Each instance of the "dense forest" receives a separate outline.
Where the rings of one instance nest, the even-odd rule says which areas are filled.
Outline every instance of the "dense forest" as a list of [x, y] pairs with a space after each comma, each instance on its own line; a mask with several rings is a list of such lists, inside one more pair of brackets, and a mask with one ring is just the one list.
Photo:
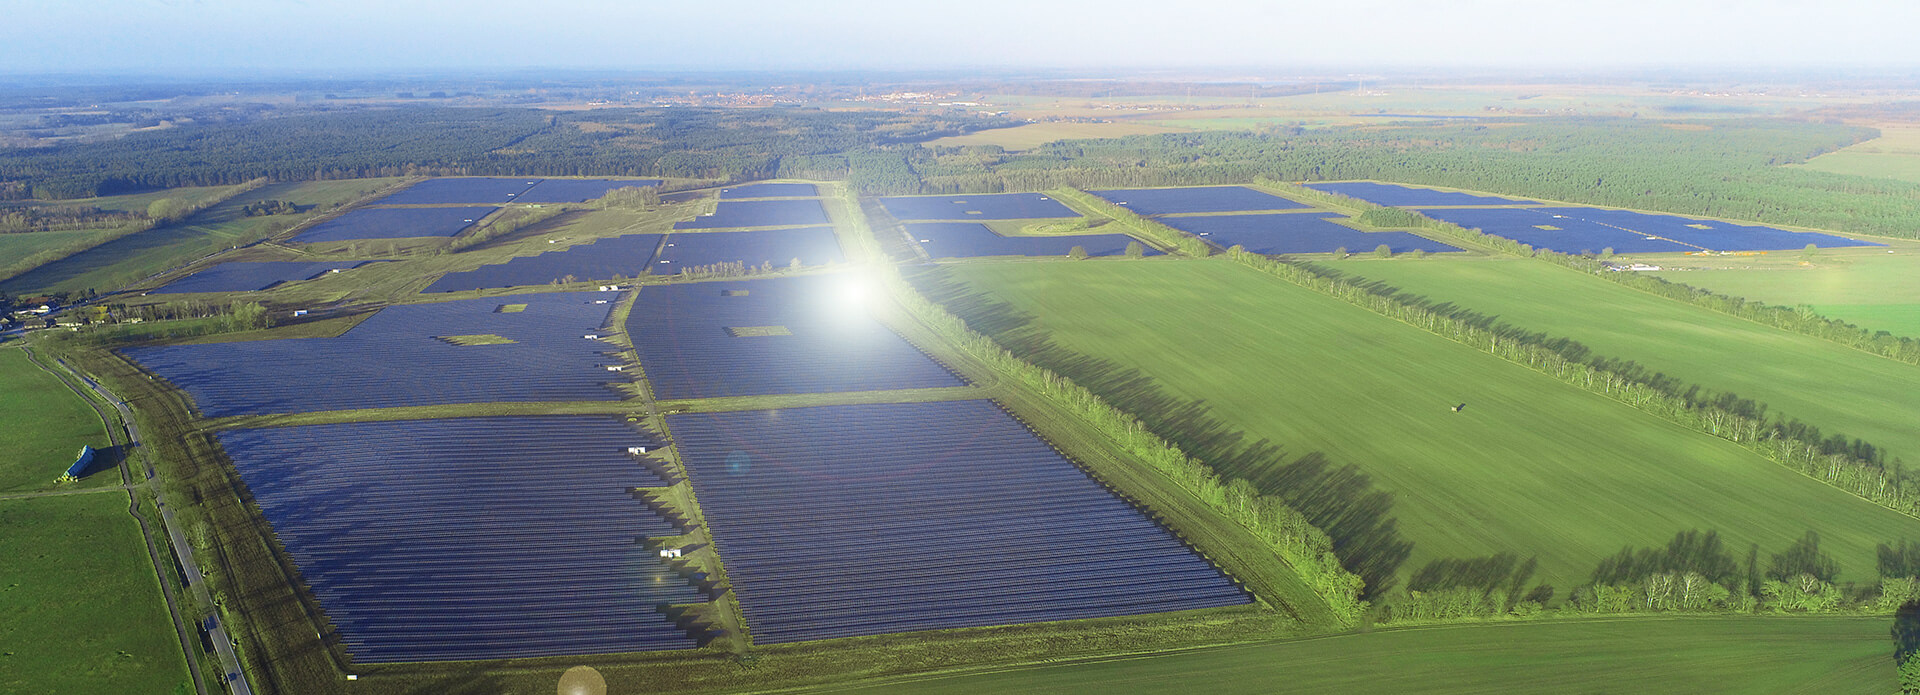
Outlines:
[[522, 109], [407, 107], [264, 117], [245, 122], [187, 126], [131, 134], [111, 141], [69, 143], [47, 148], [0, 150], [0, 182], [42, 198], [80, 198], [142, 189], [232, 184], [260, 177], [283, 181], [423, 174], [576, 175], [672, 176], [743, 180], [774, 175], [782, 157], [842, 152], [918, 141], [1011, 124], [1007, 120], [955, 113], [927, 115], [872, 111], [832, 112], [813, 109], [611, 109], [569, 113]]

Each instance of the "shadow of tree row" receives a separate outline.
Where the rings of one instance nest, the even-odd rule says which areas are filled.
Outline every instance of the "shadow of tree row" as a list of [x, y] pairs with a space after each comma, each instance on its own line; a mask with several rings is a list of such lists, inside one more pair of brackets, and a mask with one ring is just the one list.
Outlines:
[[1396, 574], [1411, 554], [1414, 545], [1402, 537], [1393, 512], [1394, 494], [1374, 487], [1370, 476], [1351, 464], [1337, 465], [1319, 451], [1293, 456], [1268, 439], [1250, 439], [1244, 431], [1222, 420], [1204, 400], [1187, 400], [1171, 394], [1149, 375], [1115, 362], [1078, 353], [1058, 345], [1041, 322], [1006, 303], [973, 289], [945, 267], [925, 266], [904, 270], [905, 278], [921, 292], [1022, 358], [1068, 378], [1139, 419], [1148, 429], [1206, 463], [1224, 477], [1245, 479], [1261, 493], [1282, 499], [1328, 534], [1343, 565], [1366, 581], [1365, 598], [1379, 597], [1395, 586]]

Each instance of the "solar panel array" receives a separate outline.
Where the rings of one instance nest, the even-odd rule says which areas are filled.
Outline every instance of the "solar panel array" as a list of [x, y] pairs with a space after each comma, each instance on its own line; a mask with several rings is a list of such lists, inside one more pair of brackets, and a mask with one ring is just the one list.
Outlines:
[[316, 243], [355, 240], [454, 236], [495, 210], [491, 207], [435, 207], [431, 208], [364, 208], [352, 210], [307, 229], [290, 240], [299, 243]]
[[[864, 312], [847, 276], [806, 276], [786, 278], [648, 286], [641, 288], [627, 326], [655, 395], [668, 399], [959, 386], [965, 383]], [[729, 329], [775, 329], [779, 331]]]
[[490, 659], [694, 648], [695, 641], [659, 611], [663, 605], [703, 603], [708, 597], [638, 541], [683, 532], [630, 494], [631, 489], [666, 485], [626, 453], [627, 447], [659, 444], [616, 418], [596, 416], [532, 416], [331, 424], [219, 432], [218, 437], [260, 509], [356, 661], [368, 663]]
[[469, 271], [447, 273], [422, 291], [428, 293], [462, 291], [489, 288], [548, 284], [571, 276], [576, 280], [611, 280], [616, 276], [633, 277], [645, 273], [664, 235], [657, 234], [635, 234], [603, 239], [533, 256], [512, 258], [507, 263], [488, 265]]
[[656, 274], [671, 274], [686, 268], [725, 263], [740, 262], [750, 267], [758, 267], [769, 263], [778, 268], [786, 268], [797, 258], [804, 267], [845, 262], [832, 227], [807, 227], [794, 229], [735, 232], [716, 232], [670, 235], [653, 267]]
[[658, 179], [541, 179], [537, 184], [515, 196], [512, 202], [521, 203], [579, 203], [600, 198], [614, 189], [657, 186], [663, 182]]
[[1168, 214], [1286, 210], [1308, 208], [1304, 204], [1242, 186], [1211, 186], [1203, 187], [1120, 189], [1089, 192], [1116, 204], [1125, 206], [1137, 214], [1150, 216]]
[[539, 182], [536, 178], [480, 177], [449, 177], [423, 180], [407, 188], [375, 201], [376, 204], [391, 205], [436, 204], [489, 204], [496, 205], [514, 202], [518, 195], [526, 192]]
[[988, 400], [929, 403], [856, 405], [672, 415], [667, 419], [754, 639], [761, 644], [912, 631], [1103, 617], [1246, 604], [1249, 595], [1162, 527], [1107, 491]]
[[817, 185], [805, 183], [756, 183], [722, 189], [719, 196], [722, 199], [772, 198], [779, 197], [814, 197], [819, 195]]
[[1067, 207], [1045, 195], [1037, 193], [1005, 193], [999, 194], [889, 197], [880, 199], [882, 206], [895, 218], [903, 221], [926, 220], [952, 220], [1066, 218], [1082, 216]]
[[[545, 293], [387, 307], [339, 337], [272, 340], [130, 348], [123, 353], [188, 393], [204, 417], [482, 402], [518, 402], [619, 400], [622, 396], [607, 385], [620, 380], [603, 367], [619, 361], [603, 353], [614, 347], [582, 336], [602, 332], [613, 304], [592, 304], [614, 295], [595, 293]], [[495, 335], [513, 343], [457, 346], [435, 336]], [[505, 305], [525, 305], [524, 312], [500, 311]]]
[[1822, 248], [1881, 245], [1827, 234], [1784, 230], [1770, 227], [1629, 211], [1578, 207], [1549, 208], [1424, 210], [1425, 215], [1537, 247], [1568, 253], [1595, 252], [1611, 247], [1617, 253], [1679, 252], [1701, 250], [1796, 250], [1810, 243]]
[[1493, 205], [1530, 204], [1536, 201], [1479, 195], [1373, 182], [1341, 182], [1337, 183], [1306, 183], [1306, 187], [1362, 200], [1385, 206], [1417, 207], [1427, 206]]
[[1351, 252], [1371, 251], [1383, 243], [1395, 254], [1419, 249], [1429, 252], [1460, 251], [1456, 247], [1404, 232], [1364, 232], [1333, 222], [1333, 218], [1307, 213], [1226, 215], [1158, 218], [1160, 222], [1198, 236], [1222, 247], [1242, 246], [1249, 251], [1262, 254], [1327, 253], [1343, 248]]
[[[933, 258], [948, 258], [994, 256], [1066, 256], [1074, 246], [1080, 246], [1091, 256], [1113, 256], [1123, 254], [1128, 244], [1136, 241], [1132, 237], [1122, 234], [1101, 234], [1066, 236], [1009, 237], [999, 235], [983, 224], [967, 222], [943, 222], [939, 223], [907, 223], [905, 229]], [[1157, 251], [1143, 245], [1143, 254], [1158, 255]]]
[[825, 211], [819, 200], [756, 200], [752, 201], [724, 201], [717, 203], [716, 212], [674, 224], [674, 229], [705, 229], [821, 225], [830, 223]]
[[337, 262], [235, 262], [221, 263], [176, 280], [148, 293], [157, 294], [215, 292], [233, 292], [263, 290], [281, 283], [310, 279], [334, 270], [350, 269], [363, 265], [366, 261], [343, 261]]

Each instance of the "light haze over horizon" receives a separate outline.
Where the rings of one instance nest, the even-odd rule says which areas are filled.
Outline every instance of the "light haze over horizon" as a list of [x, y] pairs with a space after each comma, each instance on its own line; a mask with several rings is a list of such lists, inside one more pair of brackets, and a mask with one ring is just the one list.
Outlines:
[[502, 1], [498, 0], [101, 0], [84, 4], [46, 0], [0, 0], [0, 73], [205, 74], [244, 72], [305, 73], [534, 68], [638, 70], [900, 70], [1039, 67], [1132, 69], [1267, 66], [1277, 68], [1352, 65], [1409, 67], [1632, 68], [1851, 66], [1920, 66], [1920, 44], [1906, 35], [1920, 23], [1920, 4], [1862, 0], [1796, 1], [1626, 0], [1608, 3], [1566, 3], [1520, 0], [1263, 2], [1256, 0], [1061, 2], [985, 0], [962, 4], [867, 0], [650, 4], [601, 0]]

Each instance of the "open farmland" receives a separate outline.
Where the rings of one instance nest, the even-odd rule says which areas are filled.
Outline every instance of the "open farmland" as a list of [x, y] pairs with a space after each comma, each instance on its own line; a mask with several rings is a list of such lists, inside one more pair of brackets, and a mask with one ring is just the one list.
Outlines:
[[715, 212], [675, 224], [673, 229], [710, 229], [776, 227], [782, 226], [823, 225], [829, 222], [824, 209], [818, 200], [764, 200], [732, 201], [718, 202]]
[[1334, 221], [1343, 218], [1304, 213], [1253, 215], [1238, 214], [1170, 217], [1158, 219], [1164, 224], [1193, 234], [1222, 248], [1241, 246], [1249, 251], [1263, 254], [1330, 253], [1342, 248], [1355, 253], [1372, 251], [1381, 245], [1387, 245], [1393, 254], [1417, 250], [1432, 252], [1460, 251], [1456, 247], [1409, 233], [1392, 231], [1364, 232]]
[[1912, 124], [1896, 124], [1877, 125], [1881, 133], [1879, 137], [1818, 156], [1795, 166], [1831, 173], [1884, 178], [1920, 183], [1920, 128]]
[[646, 273], [663, 236], [659, 234], [630, 234], [577, 244], [561, 250], [513, 258], [504, 263], [486, 265], [470, 271], [447, 273], [424, 289], [426, 293], [451, 292], [488, 288], [547, 284], [572, 278], [576, 280], [611, 280], [617, 277], [632, 277]]
[[923, 143], [927, 147], [997, 146], [1009, 150], [1028, 150], [1047, 143], [1063, 140], [1107, 138], [1180, 132], [1190, 129], [1132, 121], [1115, 121], [1091, 123], [1071, 122], [1048, 122], [1024, 124], [1008, 128], [998, 128], [962, 135], [945, 137]]
[[290, 240], [297, 243], [316, 243], [357, 240], [455, 236], [496, 210], [491, 207], [433, 207], [429, 208], [365, 208], [353, 210], [305, 230]]
[[1304, 209], [1310, 207], [1301, 203], [1243, 186], [1208, 186], [1201, 187], [1097, 190], [1088, 192], [1144, 216], [1175, 214], [1226, 212], [1245, 212]]
[[702, 603], [705, 594], [640, 542], [648, 536], [677, 536], [683, 531], [629, 493], [667, 485], [628, 455], [628, 447], [658, 447], [659, 441], [614, 417], [549, 416], [349, 423], [220, 432], [220, 442], [354, 660], [367, 663], [479, 659], [694, 648], [695, 640], [661, 611], [666, 605]]
[[[203, 417], [475, 402], [520, 401], [619, 400], [622, 396], [609, 385], [624, 381], [603, 367], [618, 363], [609, 344], [582, 336], [605, 332], [611, 305], [594, 303], [615, 295], [596, 293], [545, 293], [387, 307], [339, 337], [247, 341], [127, 349], [126, 355], [188, 393]], [[504, 344], [458, 345], [442, 338], [486, 334], [508, 339]]]
[[[1250, 596], [1164, 529], [1107, 491], [990, 401], [881, 404], [675, 415], [667, 417], [757, 644], [859, 635], [1111, 616], [1246, 604]], [[1011, 552], [1018, 564], [982, 561]]]
[[[15, 693], [160, 693], [191, 692], [192, 682], [140, 533], [129, 513], [126, 494], [105, 493], [0, 501], [0, 587], [0, 607], [0, 691]], [[16, 426], [25, 420], [8, 418]]]
[[1720, 293], [1783, 306], [1809, 305], [1822, 315], [1851, 322], [1873, 331], [1886, 331], [1899, 336], [1920, 337], [1920, 247], [1911, 242], [1889, 241], [1890, 250], [1861, 249], [1820, 253], [1807, 262], [1800, 259], [1801, 254], [1783, 254], [1763, 259], [1744, 257], [1736, 259], [1686, 259], [1685, 264], [1694, 270], [1657, 272], [1660, 277]]
[[844, 262], [844, 258], [832, 227], [824, 227], [735, 232], [713, 232], [669, 235], [653, 268], [655, 274], [669, 274], [717, 264], [738, 263], [747, 268], [760, 268], [770, 265], [778, 269], [790, 268], [797, 259], [799, 266], [818, 266]]
[[1684, 305], [1560, 268], [1519, 259], [1473, 259], [1462, 262], [1350, 264], [1342, 269], [1439, 302], [1450, 302], [1526, 329], [1577, 340], [1601, 356], [1635, 361], [1651, 370], [1711, 389], [1730, 392], [1769, 405], [1769, 415], [1795, 418], [1818, 426], [1826, 433], [1863, 439], [1909, 461], [1920, 460], [1920, 430], [1912, 426], [1920, 414], [1920, 391], [1913, 387], [1920, 368], [1698, 307]]
[[1059, 695], [1130, 693], [1177, 695], [1194, 692], [1241, 695], [1287, 692], [1411, 692], [1470, 695], [1485, 693], [1634, 693], [1781, 692], [1877, 695], [1895, 689], [1884, 619], [1843, 616], [1750, 617], [1738, 616], [1455, 625], [1378, 631], [1295, 641], [1248, 644], [1155, 655], [1100, 658], [963, 675], [902, 679], [872, 686], [824, 688], [816, 692], [918, 695], [970, 695], [995, 691]]
[[355, 268], [366, 263], [361, 261], [338, 262], [231, 262], [221, 263], [174, 281], [150, 292], [156, 294], [258, 291], [284, 283], [311, 279], [324, 274]]
[[626, 325], [656, 396], [669, 399], [962, 386], [964, 382], [869, 315], [864, 292], [874, 291], [843, 276], [809, 276], [790, 278], [706, 282], [642, 287]]
[[[107, 447], [110, 443], [100, 418], [84, 399], [60, 380], [29, 361], [27, 354], [20, 349], [0, 348], [0, 384], [4, 385], [5, 398], [0, 398], [0, 422], [11, 424], [0, 428], [0, 451], [8, 452], [0, 458], [0, 493], [29, 491], [53, 488], [56, 480], [73, 464], [82, 446]], [[96, 473], [83, 482], [68, 485], [118, 484], [117, 476]]]
[[[38, 267], [0, 283], [0, 291], [19, 293], [58, 291], [107, 290], [128, 285], [154, 274], [227, 249], [257, 241], [393, 183], [394, 179], [346, 179], [269, 185], [234, 198], [179, 223], [124, 236]], [[302, 214], [247, 216], [243, 207], [271, 200], [285, 201], [302, 207]]]
[[[1002, 236], [984, 224], [968, 222], [905, 223], [904, 230], [933, 258], [959, 258], [993, 256], [1066, 256], [1076, 246], [1091, 256], [1117, 256], [1123, 254], [1130, 243], [1138, 242], [1126, 234], [1096, 234], [1029, 236]], [[1160, 252], [1143, 245], [1143, 254], [1156, 255]]]
[[[1714, 528], [1735, 547], [1782, 548], [1809, 528], [1818, 531], [1847, 579], [1872, 580], [1875, 544], [1920, 536], [1920, 522], [1822, 484], [1724, 441], [1686, 430], [1500, 359], [1237, 265], [1219, 262], [1135, 264], [968, 264], [937, 271], [960, 285], [939, 292], [985, 296], [949, 302], [1045, 363], [1114, 397], [1225, 468], [1269, 490], [1294, 489], [1303, 505], [1345, 509], [1348, 521], [1328, 530], [1340, 545], [1350, 529], [1377, 530], [1344, 539], [1349, 557], [1391, 559], [1396, 547], [1407, 543], [1405, 563], [1388, 561], [1369, 570], [1370, 582], [1444, 558], [1479, 557], [1505, 551], [1539, 558], [1537, 580], [1562, 588], [1586, 581], [1599, 560], [1625, 547], [1664, 544], [1677, 530]], [[1385, 506], [1365, 488], [1331, 487], [1349, 464], [1389, 497]], [[1234, 437], [1272, 441], [1282, 452], [1247, 456]], [[995, 300], [1010, 303], [1013, 317], [981, 310]], [[1397, 533], [1379, 534], [1377, 524], [1397, 517]]]
[[1035, 193], [1006, 193], [969, 195], [892, 197], [880, 198], [881, 205], [896, 219], [909, 221], [992, 220], [1018, 220], [1080, 217], [1081, 215], [1043, 194]]

